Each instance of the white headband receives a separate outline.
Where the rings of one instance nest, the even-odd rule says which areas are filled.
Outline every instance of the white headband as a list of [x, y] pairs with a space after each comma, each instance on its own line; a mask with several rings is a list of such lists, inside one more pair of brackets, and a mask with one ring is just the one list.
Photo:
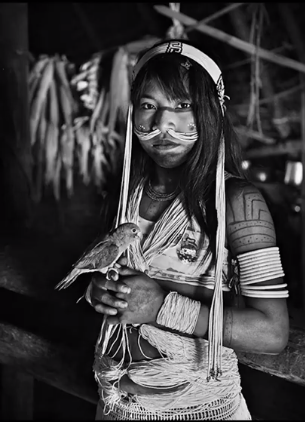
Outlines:
[[133, 69], [132, 80], [133, 82], [141, 69], [145, 63], [155, 56], [163, 53], [176, 54], [180, 54], [187, 57], [192, 59], [204, 68], [209, 74], [212, 78], [216, 86], [218, 94], [219, 101], [223, 112], [225, 111], [224, 100], [225, 97], [230, 98], [225, 96], [225, 92], [223, 80], [221, 70], [213, 60], [208, 56], [196, 48], [185, 43], [178, 41], [168, 41], [163, 44], [153, 47], [146, 52], [137, 63]]

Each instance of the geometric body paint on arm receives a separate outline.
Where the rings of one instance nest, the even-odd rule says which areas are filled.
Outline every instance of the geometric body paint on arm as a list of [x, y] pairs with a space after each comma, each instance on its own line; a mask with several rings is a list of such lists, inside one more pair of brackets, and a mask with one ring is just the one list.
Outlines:
[[276, 244], [276, 236], [274, 228], [273, 220], [267, 205], [261, 193], [252, 186], [245, 187], [237, 194], [230, 195], [227, 201], [227, 226], [228, 240], [232, 251], [235, 255], [253, 250], [275, 246]]

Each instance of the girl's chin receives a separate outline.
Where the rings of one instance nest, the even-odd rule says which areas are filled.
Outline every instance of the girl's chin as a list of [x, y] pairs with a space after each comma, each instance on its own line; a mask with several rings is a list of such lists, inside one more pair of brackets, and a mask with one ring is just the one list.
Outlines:
[[164, 158], [164, 159], [153, 157], [151, 157], [155, 164], [162, 168], [167, 169], [172, 169], [180, 167], [181, 165], [185, 163], [186, 159], [186, 157], [184, 157], [178, 160], [173, 159], [168, 159], [168, 157]]

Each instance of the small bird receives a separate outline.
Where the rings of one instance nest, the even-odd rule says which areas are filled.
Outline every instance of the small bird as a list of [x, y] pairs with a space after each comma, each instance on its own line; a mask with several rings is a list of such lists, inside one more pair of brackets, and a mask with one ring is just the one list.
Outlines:
[[108, 274], [110, 270], [117, 271], [113, 267], [116, 262], [131, 244], [142, 238], [142, 234], [140, 229], [135, 223], [123, 223], [106, 235], [102, 240], [94, 242], [95, 246], [90, 247], [73, 266], [72, 270], [61, 282], [56, 285], [55, 289], [64, 289], [70, 286], [76, 279], [80, 275], [84, 273], [99, 271]]

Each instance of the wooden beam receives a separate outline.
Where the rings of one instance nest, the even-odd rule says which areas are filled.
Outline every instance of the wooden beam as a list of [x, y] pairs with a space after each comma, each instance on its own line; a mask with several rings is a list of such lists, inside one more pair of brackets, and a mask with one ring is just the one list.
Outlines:
[[97, 405], [98, 397], [97, 386], [93, 376], [92, 367], [94, 355], [93, 347], [91, 355], [82, 356], [77, 349], [79, 347], [70, 345], [68, 336], [66, 344], [55, 344], [43, 338], [21, 329], [7, 323], [0, 322], [0, 361], [2, 365], [8, 365], [13, 366], [16, 370], [27, 373], [35, 378], [76, 397]]
[[[61, 390], [95, 404], [97, 400], [97, 386], [92, 371], [95, 344], [102, 324], [102, 316], [98, 314], [85, 302], [81, 302], [77, 305], [73, 302], [64, 306], [28, 297], [2, 289], [0, 293], [0, 363], [4, 365], [11, 365], [18, 371], [24, 372]], [[14, 310], [18, 309], [18, 313]]]
[[176, 12], [165, 6], [158, 6], [154, 6], [159, 13], [172, 19], [176, 19], [186, 26], [197, 26], [197, 30], [205, 34], [221, 41], [233, 47], [252, 55], [257, 54], [261, 58], [268, 60], [281, 66], [290, 68], [296, 70], [296, 71], [305, 73], [305, 64], [299, 62], [291, 59], [284, 56], [278, 55], [262, 48], [258, 48], [254, 45], [230, 35], [220, 30], [198, 22], [198, 21], [184, 14]]
[[305, 330], [298, 328], [290, 327], [290, 335], [288, 344], [284, 351], [278, 355], [265, 355], [241, 352], [237, 352], [237, 356], [240, 362], [254, 369], [283, 378], [288, 381], [295, 382], [305, 387]]
[[[69, 338], [66, 339], [66, 343], [55, 344], [43, 338], [9, 324], [0, 322], [0, 362], [5, 365], [13, 365], [17, 369], [23, 371], [52, 386], [96, 405], [98, 399], [97, 386], [92, 372], [93, 352], [85, 355], [77, 349], [82, 347], [81, 340], [79, 345], [69, 345]], [[266, 355], [238, 352], [237, 355], [240, 362], [257, 370], [274, 375], [305, 387], [305, 331], [299, 328], [292, 328], [290, 332], [289, 344], [280, 355]]]
[[[225, 70], [233, 69], [240, 66], [251, 63], [251, 57], [247, 57], [246, 59], [240, 60], [231, 64], [226, 65], [222, 68]], [[279, 53], [286, 50], [287, 48], [292, 51], [292, 47], [290, 46], [285, 45], [272, 49], [273, 50], [269, 50], [274, 53]]]
[[120, 46], [124, 47], [129, 54], [137, 54], [141, 52], [143, 50], [147, 48], [151, 47], [161, 39], [154, 37], [148, 37], [140, 40], [130, 42], [125, 45]]
[[189, 33], [191, 31], [198, 29], [198, 25], [203, 24], [201, 23], [206, 24], [218, 18], [244, 4], [246, 3], [232, 3], [234, 4], [230, 4], [224, 8], [209, 16], [205, 18], [200, 21], [194, 26], [189, 26], [185, 29], [185, 33]]
[[[277, 99], [286, 97], [290, 95], [299, 91], [300, 93], [303, 88], [305, 88], [305, 84], [300, 84], [298, 85], [290, 88], [284, 91], [276, 93], [272, 97], [264, 98], [263, 98], [259, 100], [259, 104], [261, 105], [274, 101], [274, 98], [278, 98]], [[238, 104], [230, 106], [234, 109], [238, 110], [242, 110], [248, 107], [248, 103], [243, 103], [245, 104]]]

